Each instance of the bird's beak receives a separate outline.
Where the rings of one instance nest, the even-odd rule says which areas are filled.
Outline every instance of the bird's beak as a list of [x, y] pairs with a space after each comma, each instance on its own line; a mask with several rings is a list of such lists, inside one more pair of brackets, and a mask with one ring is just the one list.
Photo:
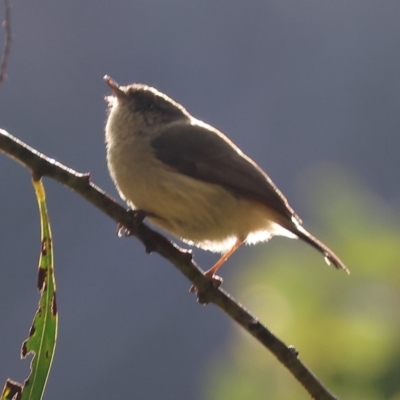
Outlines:
[[126, 99], [126, 94], [122, 89], [121, 91], [120, 87], [117, 82], [107, 75], [105, 75], [103, 79], [104, 79], [111, 89], [113, 93], [113, 95], [119, 99]]

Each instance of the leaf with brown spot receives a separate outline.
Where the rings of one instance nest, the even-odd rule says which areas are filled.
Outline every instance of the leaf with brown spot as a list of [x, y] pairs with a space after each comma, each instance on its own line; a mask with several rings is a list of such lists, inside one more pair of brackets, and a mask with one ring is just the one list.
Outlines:
[[58, 319], [55, 292], [56, 288], [53, 265], [53, 253], [51, 231], [47, 211], [44, 188], [40, 180], [33, 180], [33, 183], [38, 202], [41, 222], [41, 247], [38, 272], [38, 288], [40, 292], [40, 298], [38, 308], [35, 314], [33, 322], [29, 332], [29, 336], [22, 345], [21, 352], [21, 357], [24, 358], [31, 353], [35, 356], [32, 358], [30, 375], [25, 381], [23, 386], [9, 380], [5, 384], [0, 400], [39, 400], [42, 398], [54, 355], [57, 335]]
[[20, 384], [9, 379], [7, 379], [6, 383], [3, 389], [2, 395], [1, 395], [0, 399], [5, 400], [19, 400], [21, 399], [22, 387]]

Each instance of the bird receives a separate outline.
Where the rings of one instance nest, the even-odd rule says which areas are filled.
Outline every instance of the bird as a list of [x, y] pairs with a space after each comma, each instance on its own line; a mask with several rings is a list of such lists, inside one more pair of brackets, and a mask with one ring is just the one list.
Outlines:
[[165, 94], [150, 86], [136, 83], [120, 87], [113, 79], [106, 75], [104, 79], [111, 89], [111, 96], [107, 96], [108, 114], [105, 129], [105, 135], [108, 169], [121, 197], [131, 209], [141, 211], [151, 223], [186, 243], [208, 251], [221, 253], [221, 258], [203, 274], [218, 286], [223, 281], [216, 273], [229, 257], [243, 244], [254, 244], [267, 241], [277, 235], [304, 241], [322, 254], [326, 262], [348, 273], [348, 269], [336, 254], [304, 228], [301, 220], [289, 204], [286, 198], [266, 173], [222, 132], [210, 125], [194, 117], [180, 104]]

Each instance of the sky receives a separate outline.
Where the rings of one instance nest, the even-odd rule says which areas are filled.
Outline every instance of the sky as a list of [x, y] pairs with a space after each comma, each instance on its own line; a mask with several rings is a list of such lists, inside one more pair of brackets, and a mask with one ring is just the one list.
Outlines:
[[[12, 2], [13, 40], [7, 79], [0, 88], [0, 127], [52, 158], [80, 172], [90, 172], [93, 181], [118, 199], [106, 167], [104, 140], [106, 105], [103, 98], [111, 92], [102, 79], [106, 73], [121, 84], [139, 82], [154, 86], [185, 106], [192, 115], [222, 130], [270, 175], [308, 226], [319, 223], [307, 209], [299, 183], [306, 172], [331, 164], [353, 175], [387, 206], [400, 209], [399, 169], [400, 83], [399, 1], [355, 0], [351, 2], [277, 0], [269, 1], [112, 1], [89, 0], [82, 2]], [[146, 255], [142, 245], [132, 238], [118, 239], [115, 224], [65, 187], [45, 179], [54, 239], [60, 320], [58, 343], [45, 399], [125, 398], [133, 393], [137, 398], [201, 399], [202, 378], [216, 352], [224, 348], [232, 323], [213, 306], [200, 307], [188, 290], [191, 284], [158, 255]], [[0, 336], [0, 382], [8, 377], [21, 381], [27, 376], [28, 362], [19, 361], [19, 348], [28, 331], [38, 298], [36, 290], [36, 268], [39, 251], [39, 220], [29, 173], [4, 155], [0, 155], [0, 250]], [[251, 258], [252, 248], [243, 248], [223, 267], [224, 287], [229, 291], [230, 276]], [[195, 260], [206, 270], [218, 256], [195, 249]]]

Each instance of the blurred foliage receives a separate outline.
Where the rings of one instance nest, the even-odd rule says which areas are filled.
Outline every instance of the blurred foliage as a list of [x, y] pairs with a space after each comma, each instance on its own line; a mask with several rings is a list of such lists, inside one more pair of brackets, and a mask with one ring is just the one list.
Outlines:
[[[257, 246], [258, 258], [251, 263], [242, 261], [243, 266], [235, 277], [235, 286], [232, 293], [278, 336], [288, 344], [294, 345], [303, 361], [333, 393], [341, 399], [361, 400], [400, 400], [400, 215], [370, 193], [345, 172], [330, 168], [319, 168], [300, 180], [311, 213], [325, 224], [318, 231], [304, 224], [337, 253], [351, 270], [350, 276], [325, 266], [322, 256], [299, 241], [274, 238], [271, 244]], [[246, 333], [235, 326], [232, 336], [227, 344], [209, 365], [203, 395], [206, 400], [272, 399], [276, 400], [297, 399], [309, 399], [308, 395], [288, 371], [265, 349]]]

